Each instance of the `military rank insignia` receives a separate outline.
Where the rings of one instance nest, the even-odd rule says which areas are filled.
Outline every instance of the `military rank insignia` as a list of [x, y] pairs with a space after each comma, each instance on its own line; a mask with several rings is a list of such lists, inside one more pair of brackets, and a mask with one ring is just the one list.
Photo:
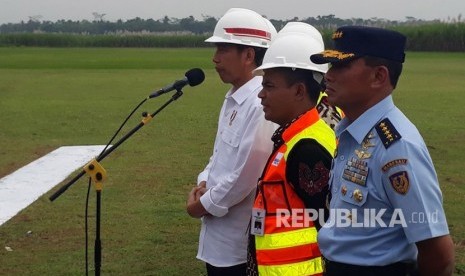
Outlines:
[[343, 32], [341, 31], [337, 31], [339, 32], [335, 32], [332, 34], [332, 38], [333, 40], [337, 39], [342, 38], [343, 34]]
[[388, 118], [386, 118], [379, 122], [378, 124], [375, 128], [383, 144], [386, 149], [390, 147], [394, 142], [398, 140], [402, 137], [394, 127]]
[[409, 182], [408, 173], [405, 171], [401, 171], [391, 175], [389, 178], [391, 185], [398, 194], [404, 195], [408, 192], [410, 184]]

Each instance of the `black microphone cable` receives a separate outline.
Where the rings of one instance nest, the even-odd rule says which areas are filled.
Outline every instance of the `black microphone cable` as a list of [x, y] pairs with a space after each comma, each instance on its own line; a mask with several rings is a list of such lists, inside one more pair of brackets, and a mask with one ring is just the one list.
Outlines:
[[[88, 260], [88, 215], [89, 201], [91, 185], [91, 178], [89, 177], [87, 193], [86, 197], [85, 210], [85, 266], [86, 276], [88, 276], [88, 265], [89, 267]], [[146, 98], [140, 102], [131, 112], [126, 118], [118, 129], [106, 145], [99, 155], [99, 157], [104, 153], [111, 144], [116, 137], [120, 132], [125, 125], [132, 116], [148, 99], [149, 98]]]
[[[176, 89], [181, 89], [184, 85], [188, 84], [191, 86], [195, 86], [203, 82], [205, 76], [202, 70], [198, 68], [194, 68], [186, 72], [185, 76], [185, 80], [181, 81], [180, 87], [177, 87], [177, 81], [171, 86], [161, 89], [162, 93], [156, 92], [160, 94]], [[91, 185], [91, 178], [89, 178], [88, 188], [87, 192], [85, 208], [85, 259], [86, 275], [88, 275], [88, 213], [89, 201]], [[102, 156], [128, 121], [132, 116], [148, 99], [152, 98], [152, 95], [142, 100], [133, 110], [132, 110], [112, 137], [98, 156], [97, 159]], [[146, 116], [143, 114], [144, 118]]]

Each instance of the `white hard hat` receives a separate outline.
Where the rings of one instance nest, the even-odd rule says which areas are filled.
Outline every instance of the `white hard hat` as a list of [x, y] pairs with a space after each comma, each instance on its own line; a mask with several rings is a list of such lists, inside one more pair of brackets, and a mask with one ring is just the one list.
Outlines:
[[327, 72], [328, 68], [328, 64], [316, 64], [310, 61], [310, 55], [324, 51], [324, 45], [323, 41], [315, 38], [307, 32], [300, 32], [287, 30], [283, 32], [281, 30], [265, 54], [262, 65], [253, 71], [254, 75], [263, 75], [265, 69], [280, 67], [284, 67], [308, 70], [314, 71], [313, 77], [317, 82], [321, 82], [323, 78], [323, 74]]
[[268, 48], [272, 40], [277, 33], [275, 28], [270, 21], [259, 14], [251, 10], [240, 8], [230, 8], [218, 21], [214, 30], [213, 36], [205, 40], [205, 42], [218, 43], [228, 43], [252, 46], [257, 47]]
[[323, 39], [321, 34], [316, 28], [309, 24], [302, 22], [289, 22], [280, 30], [279, 34], [290, 32], [297, 32], [304, 33], [312, 37], [319, 42], [324, 45]]

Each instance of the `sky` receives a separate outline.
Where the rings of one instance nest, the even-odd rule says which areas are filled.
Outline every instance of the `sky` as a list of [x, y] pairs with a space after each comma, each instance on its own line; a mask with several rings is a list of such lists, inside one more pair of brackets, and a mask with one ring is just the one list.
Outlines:
[[430, 20], [437, 19], [445, 21], [460, 18], [463, 22], [465, 15], [465, 0], [322, 0], [318, 1], [312, 0], [180, 0], [162, 1], [158, 0], [0, 0], [0, 24], [9, 23], [18, 23], [22, 21], [28, 21], [31, 17], [43, 21], [56, 21], [61, 19], [70, 20], [87, 20], [91, 21], [97, 18], [92, 13], [105, 14], [102, 19], [110, 21], [115, 21], [119, 19], [126, 20], [138, 17], [145, 19], [151, 18], [157, 20], [166, 16], [176, 18], [184, 18], [192, 15], [199, 20], [203, 20], [203, 16], [211, 16], [219, 19], [229, 8], [235, 7], [248, 8], [254, 10], [270, 19], [292, 19], [296, 17], [302, 19], [332, 14], [341, 19], [361, 18], [368, 19], [376, 17], [391, 20], [405, 21], [407, 17], [413, 17], [417, 19]]

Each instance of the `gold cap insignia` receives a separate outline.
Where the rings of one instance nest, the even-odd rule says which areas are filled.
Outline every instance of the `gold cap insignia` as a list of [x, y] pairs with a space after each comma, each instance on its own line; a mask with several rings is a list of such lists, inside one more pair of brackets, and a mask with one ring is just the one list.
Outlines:
[[343, 32], [341, 31], [337, 31], [333, 33], [332, 38], [333, 40], [342, 38], [343, 34]]
[[340, 60], [341, 60], [353, 57], [356, 56], [352, 53], [344, 53], [339, 51], [333, 50], [326, 50], [321, 54], [326, 58], [336, 58]]

